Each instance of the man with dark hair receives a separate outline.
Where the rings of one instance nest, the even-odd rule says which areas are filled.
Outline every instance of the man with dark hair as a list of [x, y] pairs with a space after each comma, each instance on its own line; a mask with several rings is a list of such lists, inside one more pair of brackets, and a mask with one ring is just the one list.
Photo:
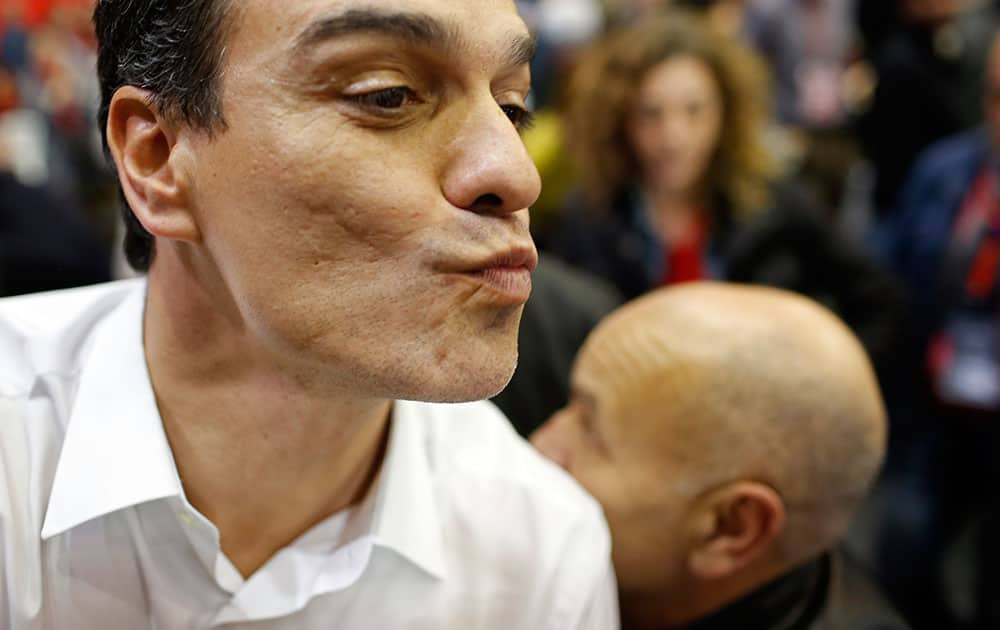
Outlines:
[[505, 386], [515, 362], [518, 323], [537, 257], [527, 230], [527, 209], [539, 192], [539, 179], [521, 141], [533, 43], [511, 0], [393, 0], [215, 1], [99, 0], [96, 11], [104, 136], [119, 175], [129, 229], [127, 256], [148, 278], [0, 302], [0, 619], [12, 630], [79, 628], [202, 628], [233, 624], [263, 628], [617, 628], [609, 538], [596, 501], [522, 442], [490, 403], [439, 404], [483, 399]]
[[[992, 31], [1000, 24], [1000, 16], [994, 6], [977, 0], [897, 0], [897, 22], [868, 53], [877, 79], [870, 103], [857, 121], [856, 132], [862, 149], [875, 168], [876, 178], [873, 200], [880, 219], [889, 219], [897, 206], [909, 171], [922, 151], [935, 142], [978, 123], [982, 116], [980, 92], [985, 60], [989, 48]], [[869, 2], [864, 4], [890, 4]]]
[[[100, 43], [98, 69], [101, 87], [100, 128], [106, 144], [109, 111], [115, 92], [125, 84], [145, 89], [152, 101], [163, 115], [209, 133], [225, 126], [220, 100], [221, 55], [228, 27], [233, 18], [231, 0], [187, 0], [179, 7], [142, 2], [123, 12], [121, 2], [99, 1], [95, 7], [94, 21]], [[123, 199], [122, 209], [126, 226], [125, 249], [127, 259], [136, 270], [148, 272], [156, 242]]]

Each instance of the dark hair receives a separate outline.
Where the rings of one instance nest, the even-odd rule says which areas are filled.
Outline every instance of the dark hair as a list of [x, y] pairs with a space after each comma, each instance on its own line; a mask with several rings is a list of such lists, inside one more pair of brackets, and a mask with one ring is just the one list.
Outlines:
[[[99, 122], [104, 143], [107, 149], [107, 124], [111, 99], [120, 86], [130, 85], [149, 91], [152, 105], [161, 115], [210, 132], [225, 125], [219, 93], [219, 75], [231, 0], [97, 0], [93, 18], [99, 46], [97, 67], [101, 88]], [[129, 262], [136, 270], [147, 271], [154, 256], [154, 238], [138, 221], [122, 194], [122, 212], [126, 223], [125, 252]]]

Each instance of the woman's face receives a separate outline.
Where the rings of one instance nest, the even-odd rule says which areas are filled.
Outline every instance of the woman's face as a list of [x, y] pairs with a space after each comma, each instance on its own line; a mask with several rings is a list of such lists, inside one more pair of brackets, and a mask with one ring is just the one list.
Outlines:
[[627, 136], [639, 162], [645, 187], [656, 193], [677, 196], [690, 196], [696, 193], [706, 176], [719, 143], [723, 124], [723, 104], [719, 86], [709, 66], [697, 57], [680, 55], [668, 59], [651, 69], [641, 81], [636, 99], [627, 121]]

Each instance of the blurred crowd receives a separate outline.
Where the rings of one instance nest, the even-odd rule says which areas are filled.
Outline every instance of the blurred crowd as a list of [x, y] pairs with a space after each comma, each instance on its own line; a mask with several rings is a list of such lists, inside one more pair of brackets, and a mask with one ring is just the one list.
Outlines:
[[[994, 455], [1000, 432], [1000, 128], [1000, 2], [963, 0], [518, 0], [519, 9], [539, 40], [532, 71], [534, 124], [523, 136], [543, 178], [543, 193], [532, 214], [534, 236], [543, 255], [522, 327], [521, 364], [510, 387], [497, 400], [523, 435], [529, 435], [566, 402], [572, 359], [592, 327], [618, 304], [661, 286], [708, 279], [782, 287], [813, 298], [836, 312], [857, 334], [874, 362], [889, 410], [891, 437], [888, 462], [853, 547], [915, 628], [1000, 628], [1000, 552], [992, 535], [1000, 528], [1000, 505], [993, 488], [1000, 480], [1000, 459]], [[127, 273], [118, 265], [118, 194], [94, 125], [98, 100], [90, 0], [4, 1], [0, 15], [0, 296], [103, 281]]]
[[90, 21], [92, 3], [85, 0], [50, 2], [5, 0], [0, 8], [0, 295], [59, 288], [109, 279], [111, 275], [112, 244], [115, 230], [115, 186], [105, 159], [95, 122], [99, 97], [95, 70], [96, 44]]

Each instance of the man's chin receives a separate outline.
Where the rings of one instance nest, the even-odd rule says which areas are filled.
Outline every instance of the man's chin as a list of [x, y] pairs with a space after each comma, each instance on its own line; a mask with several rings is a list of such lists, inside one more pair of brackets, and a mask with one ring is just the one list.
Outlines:
[[497, 378], [473, 383], [457, 384], [441, 389], [436, 392], [430, 393], [432, 395], [422, 398], [427, 402], [450, 403], [458, 403], [489, 399], [501, 392], [510, 381], [510, 375], [505, 378]]
[[443, 370], [430, 382], [424, 382], [415, 396], [408, 396], [407, 398], [428, 402], [445, 403], [457, 403], [488, 399], [494, 396], [504, 389], [510, 381], [516, 361], [511, 362], [499, 369], [497, 363], [484, 363], [477, 366]]

